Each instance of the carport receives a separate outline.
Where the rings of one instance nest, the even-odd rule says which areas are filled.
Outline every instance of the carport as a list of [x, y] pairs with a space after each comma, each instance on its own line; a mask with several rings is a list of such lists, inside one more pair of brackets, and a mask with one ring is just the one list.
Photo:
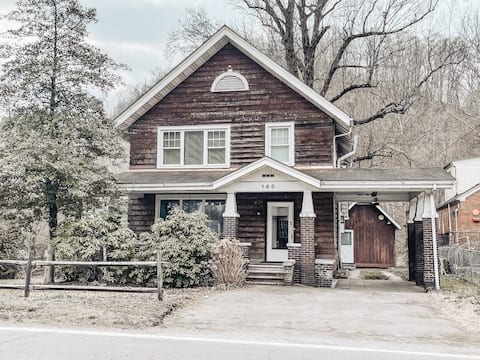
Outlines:
[[[437, 168], [403, 169], [370, 169], [353, 168], [349, 169], [337, 169], [321, 182], [324, 187], [335, 191], [335, 200], [338, 210], [342, 203], [363, 202], [363, 203], [400, 202], [408, 203], [407, 235], [409, 274], [409, 280], [415, 281], [417, 285], [427, 288], [434, 287], [438, 289], [440, 285], [439, 278], [439, 262], [437, 248], [437, 236], [438, 232], [436, 207], [434, 198], [437, 191], [450, 188], [454, 185], [455, 179], [448, 174], [442, 169]], [[340, 235], [344, 231], [342, 221], [338, 221], [338, 231]]]

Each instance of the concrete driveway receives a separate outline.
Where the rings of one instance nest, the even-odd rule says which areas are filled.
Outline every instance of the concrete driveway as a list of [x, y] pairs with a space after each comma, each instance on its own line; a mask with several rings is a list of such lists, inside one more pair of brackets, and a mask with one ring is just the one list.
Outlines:
[[194, 335], [211, 335], [222, 339], [231, 337], [262, 341], [290, 342], [341, 346], [364, 347], [413, 351], [452, 352], [460, 354], [480, 355], [480, 347], [478, 339], [468, 335], [455, 323], [439, 316], [435, 309], [430, 306], [429, 294], [408, 282], [397, 280], [366, 280], [353, 279], [340, 281], [336, 289], [328, 289], [299, 286], [286, 287], [278, 286], [252, 286], [218, 293], [204, 299], [195, 306], [180, 312], [169, 320], [168, 327], [169, 331]]

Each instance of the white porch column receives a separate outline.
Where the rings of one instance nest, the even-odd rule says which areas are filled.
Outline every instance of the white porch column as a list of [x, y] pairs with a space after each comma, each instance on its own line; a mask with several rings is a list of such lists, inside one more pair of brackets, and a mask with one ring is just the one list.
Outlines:
[[225, 212], [223, 213], [223, 217], [238, 217], [240, 216], [237, 211], [236, 194], [232, 192], [228, 192], [227, 195], [226, 203], [225, 208]]
[[302, 209], [299, 215], [301, 217], [310, 217], [315, 218], [316, 216], [314, 210], [312, 194], [312, 191], [308, 190], [303, 191]]
[[223, 237], [226, 238], [237, 239], [238, 221], [239, 215], [237, 211], [236, 194], [233, 192], [228, 192], [227, 196], [225, 208], [225, 212], [223, 214]]

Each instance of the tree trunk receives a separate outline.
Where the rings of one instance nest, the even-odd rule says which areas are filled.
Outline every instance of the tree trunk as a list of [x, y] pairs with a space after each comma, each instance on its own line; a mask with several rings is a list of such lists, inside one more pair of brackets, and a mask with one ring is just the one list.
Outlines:
[[[47, 249], [47, 261], [55, 261], [55, 246], [58, 218], [57, 196], [56, 190], [49, 180], [47, 180], [47, 193], [49, 212], [49, 241]], [[54, 266], [45, 266], [44, 280], [44, 284], [54, 283]]]

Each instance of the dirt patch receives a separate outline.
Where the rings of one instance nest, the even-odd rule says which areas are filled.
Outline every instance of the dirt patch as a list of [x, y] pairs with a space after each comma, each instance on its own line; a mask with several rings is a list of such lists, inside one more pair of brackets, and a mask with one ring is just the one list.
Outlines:
[[388, 280], [389, 278], [383, 271], [379, 270], [361, 270], [360, 278], [366, 280]]
[[138, 329], [162, 326], [164, 318], [178, 310], [197, 301], [202, 298], [207, 297], [217, 290], [209, 288], [199, 288], [195, 289], [169, 289], [165, 290], [163, 303], [158, 301], [156, 294], [87, 292], [88, 291], [33, 291], [28, 299], [23, 297], [23, 291], [15, 290], [0, 290], [0, 322], [4, 323], [70, 326], [103, 327], [127, 329]]
[[456, 322], [472, 335], [478, 334], [478, 324], [480, 324], [480, 287], [476, 285], [463, 280], [448, 276], [443, 276], [441, 280], [442, 290], [430, 292], [430, 297], [433, 305], [441, 315]]

